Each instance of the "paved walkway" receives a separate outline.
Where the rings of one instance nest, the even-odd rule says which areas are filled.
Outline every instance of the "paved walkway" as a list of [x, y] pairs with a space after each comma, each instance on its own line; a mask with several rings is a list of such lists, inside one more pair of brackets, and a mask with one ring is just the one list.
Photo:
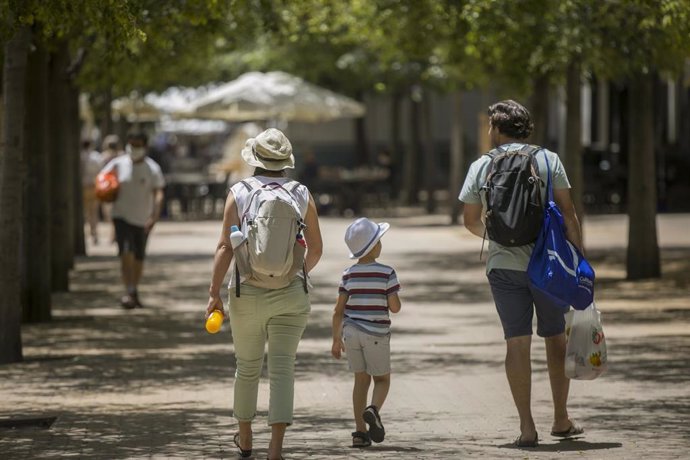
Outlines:
[[[503, 370], [504, 342], [478, 256], [480, 241], [459, 228], [443, 225], [444, 217], [397, 218], [383, 241], [383, 261], [395, 266], [404, 287], [402, 312], [394, 317], [392, 389], [382, 413], [388, 432], [385, 442], [363, 451], [348, 448], [352, 427], [350, 403], [351, 379], [345, 364], [330, 358], [330, 319], [339, 273], [349, 263], [342, 237], [349, 220], [324, 219], [325, 258], [314, 273], [313, 312], [298, 355], [296, 379], [296, 420], [286, 436], [286, 459], [338, 459], [581, 458], [686, 458], [690, 445], [690, 243], [689, 215], [668, 215], [659, 219], [665, 274], [662, 280], [631, 283], [624, 280], [626, 219], [607, 216], [589, 218], [585, 231], [589, 253], [598, 272], [598, 297], [609, 345], [610, 371], [598, 381], [572, 383], [570, 412], [586, 429], [586, 436], [565, 442], [550, 437], [550, 398], [542, 340], [535, 340], [533, 348], [533, 407], [542, 442], [538, 449], [520, 450], [509, 445], [518, 433], [516, 415]], [[231, 413], [234, 362], [229, 329], [210, 336], [202, 328], [213, 251], [220, 227], [219, 222], [161, 223], [152, 239], [142, 294], [146, 309], [126, 312], [118, 308], [118, 268], [113, 245], [90, 246], [91, 257], [79, 260], [72, 278], [72, 293], [55, 296], [55, 321], [23, 328], [25, 363], [0, 367], [0, 419], [27, 417], [58, 417], [51, 428], [0, 429], [0, 459], [47, 458], [236, 458], [230, 437], [236, 428]], [[259, 414], [255, 428], [256, 458], [265, 458], [269, 432], [266, 426], [267, 383], [260, 390]]]

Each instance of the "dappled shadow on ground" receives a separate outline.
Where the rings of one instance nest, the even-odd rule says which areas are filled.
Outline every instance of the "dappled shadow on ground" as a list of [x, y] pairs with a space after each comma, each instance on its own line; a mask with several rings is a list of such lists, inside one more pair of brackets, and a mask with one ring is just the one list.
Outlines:
[[0, 441], [0, 447], [5, 443], [12, 443], [12, 454], [20, 458], [22, 452], [33, 458], [56, 458], [74, 454], [82, 458], [102, 458], [123, 459], [156, 456], [194, 458], [212, 457], [217, 458], [234, 458], [234, 450], [230, 448], [230, 438], [227, 427], [232, 423], [230, 411], [226, 410], [176, 408], [162, 406], [152, 409], [131, 407], [124, 411], [102, 413], [95, 407], [86, 408], [80, 412], [60, 411], [58, 421], [52, 430], [40, 432], [30, 431], [18, 431], [4, 434]]
[[[119, 309], [119, 267], [116, 257], [81, 258], [72, 280], [73, 292], [55, 295], [55, 321], [24, 327], [25, 363], [0, 366], [1, 388], [21, 388], [26, 400], [55, 401], [56, 395], [101, 395], [116, 400], [120, 393], [138, 394], [144, 402], [150, 393], [163, 392], [171, 385], [193, 388], [202, 380], [231, 388], [235, 364], [229, 330], [210, 336], [202, 328], [212, 261], [209, 256], [183, 255], [158, 255], [148, 258], [142, 295], [146, 309], [129, 311]], [[405, 280], [402, 299], [441, 321], [395, 324], [394, 342], [400, 351], [391, 356], [395, 373], [430, 376], [451, 372], [495, 372], [503, 366], [504, 346], [493, 307], [479, 314], [471, 305], [492, 302], [488, 285], [482, 275], [483, 265], [472, 252], [410, 253], [400, 258], [402, 270], [420, 274]], [[111, 405], [57, 409], [58, 421], [51, 430], [23, 430], [0, 434], [0, 453], [11, 446], [14, 457], [54, 458], [77, 446], [81, 458], [99, 458], [98, 452], [106, 447], [117, 458], [147, 457], [234, 458], [230, 431], [234, 424], [230, 409], [200, 407], [189, 401], [122, 407], [111, 401]], [[600, 379], [680, 393], [671, 397], [651, 391], [643, 397], [620, 395], [618, 399], [605, 399], [594, 393], [590, 405], [575, 405], [580, 423], [599, 431], [622, 432], [653, 441], [661, 428], [674, 439], [687, 439], [690, 401], [686, 391], [690, 366], [690, 334], [675, 333], [609, 337], [609, 371]], [[428, 433], [403, 432], [366, 452], [350, 450], [351, 414], [324, 414], [307, 408], [298, 413], [292, 430], [300, 434], [298, 442], [288, 442], [289, 458], [325, 458], [331, 456], [358, 458], [457, 458], [486, 454], [487, 448], [502, 449], [495, 456], [512, 455], [512, 446], [442, 435], [433, 431], [436, 413], [415, 413], [416, 421], [428, 424]], [[304, 381], [331, 376], [349, 377], [345, 364], [330, 357], [331, 317], [335, 296], [332, 280], [321, 274], [311, 294], [313, 311], [304, 337], [309, 346], [299, 348], [295, 378]], [[598, 298], [648, 300], [650, 304], [660, 297], [687, 296], [690, 267], [690, 248], [664, 250], [664, 279], [634, 284], [612, 275], [599, 277]], [[606, 311], [603, 325], [630, 326], [687, 323], [690, 317], [687, 309], [652, 309], [640, 311]], [[577, 439], [568, 441], [546, 441], [534, 452], [600, 451], [623, 447], [620, 443]], [[596, 268], [604, 267], [612, 273], [625, 267], [623, 251], [589, 253]], [[264, 457], [269, 432], [257, 423], [257, 450]], [[544, 357], [533, 353], [533, 371], [543, 373], [546, 367]], [[392, 424], [403, 426], [409, 413], [387, 415]], [[470, 333], [474, 328], [497, 329], [495, 338]], [[12, 414], [15, 408], [1, 406], [0, 415]]]
[[[209, 377], [230, 378], [234, 362], [230, 335], [227, 330], [217, 335], [208, 335], [202, 327], [211, 262], [207, 256], [184, 255], [158, 256], [147, 261], [144, 295], [147, 309], [123, 312], [117, 305], [118, 262], [116, 258], [96, 257], [81, 259], [73, 280], [74, 292], [56, 296], [56, 321], [25, 327], [26, 363], [0, 367], [0, 376], [25, 382], [27, 378], [39, 386], [53, 379], [63, 388], [121, 388], [164, 385], [167, 379], [192, 383], [201, 372], [218, 373]], [[609, 378], [631, 379], [678, 383], [687, 378], [683, 373], [690, 367], [690, 340], [686, 337], [665, 336], [641, 338], [627, 341], [618, 339], [611, 345]], [[461, 327], [448, 322], [448, 330], [396, 327], [394, 340], [404, 344], [407, 338], [462, 333], [462, 327], [499, 327], [492, 315], [463, 315], [462, 305], [490, 301], [488, 286], [483, 283], [455, 281], [431, 277], [425, 281], [408, 280], [405, 285], [404, 301], [421, 305], [432, 313], [435, 304], [455, 304], [459, 307], [451, 313], [444, 311], [444, 315], [459, 315]], [[398, 371], [419, 370], [432, 374], [436, 370], [465, 367], [501, 367], [502, 355], [490, 357], [472, 350], [485, 348], [483, 344], [466, 343], [439, 351], [423, 347], [394, 356], [393, 362]], [[405, 255], [410, 266], [434, 267], [433, 271], [442, 274], [479, 269], [482, 263], [459, 253], [410, 253]], [[331, 358], [327, 341], [322, 351], [306, 350], [299, 353], [297, 371], [299, 377], [308, 378], [342, 372], [342, 366]], [[688, 309], [666, 312], [606, 313], [605, 321], [611, 324], [663, 322], [688, 319]], [[314, 308], [304, 338], [328, 341], [331, 335], [331, 309]], [[332, 301], [331, 286], [317, 286], [312, 292], [313, 305]], [[620, 263], [619, 253], [593, 254], [592, 259], [599, 263]], [[617, 289], [604, 280], [601, 295]], [[535, 356], [535, 370], [543, 368], [544, 360]], [[678, 249], [671, 252], [675, 260], [682, 261], [678, 253], [689, 254]], [[51, 385], [45, 385], [45, 392], [51, 392]]]
[[[509, 449], [517, 451], [523, 451], [525, 455], [529, 453], [550, 452], [576, 452], [599, 451], [610, 449], [620, 448], [624, 445], [619, 442], [591, 442], [578, 438], [550, 442], [541, 440], [538, 447], [534, 448], [520, 448], [511, 443], [497, 446], [502, 449]], [[602, 451], [600, 454], [604, 454]]]
[[616, 276], [606, 275], [597, 275], [596, 286], [598, 300], [634, 300], [643, 301], [648, 300], [651, 308], [665, 308], [657, 303], [659, 299], [670, 298], [686, 299], [686, 306], [690, 301], [690, 247], [668, 247], [661, 249], [662, 275], [661, 279], [656, 279], [629, 281], [625, 278], [626, 262], [626, 253], [624, 249], [595, 250], [587, 253], [587, 258], [599, 273], [607, 271], [616, 273]]
[[[230, 410], [180, 407], [173, 405], [159, 405], [155, 407], [131, 407], [103, 413], [98, 407], [86, 407], [79, 411], [62, 410], [57, 413], [58, 421], [53, 430], [25, 430], [0, 433], [0, 450], [11, 448], [12, 458], [55, 458], [72, 455], [84, 458], [128, 459], [133, 458], [237, 458], [236, 450], [232, 444], [232, 434], [235, 428]], [[463, 446], [458, 438], [436, 435], [424, 436], [423, 446], [413, 432], [391, 433], [385, 442], [364, 450], [350, 449], [352, 422], [348, 413], [336, 416], [319, 413], [297, 413], [293, 425], [289, 428], [285, 443], [285, 455], [291, 459], [319, 458], [454, 458], [471, 449], [471, 445]], [[257, 422], [254, 426], [254, 458], [265, 458], [270, 435], [267, 427]], [[393, 427], [405, 422], [399, 417], [392, 416], [387, 419]], [[259, 412], [258, 417], [265, 420], [266, 412]]]
[[636, 380], [645, 382], [686, 384], [690, 383], [690, 334], [683, 336], [648, 336], [628, 340], [618, 339], [614, 341], [609, 340], [609, 365], [608, 378], [625, 380], [627, 381]]
[[611, 398], [604, 401], [600, 396], [592, 395], [591, 403], [587, 405], [573, 405], [573, 410], [577, 412], [579, 422], [585, 427], [597, 432], [611, 432], [614, 436], [618, 437], [624, 434], [640, 443], [655, 443], [662, 439], [667, 446], [677, 445], [682, 448], [683, 444], [690, 438], [690, 426], [686, 423], [690, 416], [690, 397], [686, 396], [678, 397], [666, 397], [653, 394], [655, 390], [650, 390], [649, 394], [630, 397]]

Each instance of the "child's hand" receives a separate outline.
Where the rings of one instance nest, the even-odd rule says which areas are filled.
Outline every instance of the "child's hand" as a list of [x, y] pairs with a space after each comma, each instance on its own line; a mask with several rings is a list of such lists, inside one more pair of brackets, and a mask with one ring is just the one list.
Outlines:
[[344, 346], [342, 341], [339, 337], [338, 339], [334, 339], [332, 346], [331, 353], [334, 358], [339, 359], [341, 358], [341, 354], [345, 351]]

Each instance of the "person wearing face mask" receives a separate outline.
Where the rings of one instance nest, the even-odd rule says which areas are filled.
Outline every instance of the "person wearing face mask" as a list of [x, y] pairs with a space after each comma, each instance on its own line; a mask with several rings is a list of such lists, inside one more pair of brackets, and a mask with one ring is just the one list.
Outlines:
[[120, 185], [117, 198], [113, 204], [112, 214], [121, 265], [122, 280], [126, 290], [125, 294], [121, 299], [122, 307], [129, 309], [142, 307], [138, 294], [138, 286], [142, 275], [147, 239], [159, 218], [163, 201], [163, 190], [165, 182], [160, 166], [152, 159], [147, 156], [147, 136], [139, 131], [129, 135], [125, 155], [114, 158], [103, 168], [102, 172], [116, 171]]

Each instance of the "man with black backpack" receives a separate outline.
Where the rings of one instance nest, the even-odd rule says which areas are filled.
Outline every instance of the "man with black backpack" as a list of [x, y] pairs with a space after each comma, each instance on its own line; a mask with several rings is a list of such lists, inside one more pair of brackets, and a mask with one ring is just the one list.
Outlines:
[[529, 112], [517, 102], [506, 99], [489, 107], [489, 135], [494, 148], [472, 163], [459, 197], [464, 204], [464, 225], [472, 233], [489, 241], [486, 271], [494, 300], [504, 331], [507, 348], [505, 367], [510, 388], [520, 419], [520, 434], [515, 441], [516, 447], [537, 447], [538, 435], [531, 412], [531, 341], [533, 312], [537, 313], [537, 334], [545, 339], [546, 354], [554, 407], [554, 419], [551, 430], [551, 436], [566, 438], [582, 434], [584, 430], [569, 419], [567, 408], [569, 381], [565, 376], [564, 365], [566, 344], [564, 311], [529, 284], [527, 273], [529, 260], [543, 221], [547, 178], [550, 173], [555, 200], [563, 214], [567, 237], [575, 246], [582, 249], [580, 224], [570, 195], [570, 185], [564, 168], [557, 154], [541, 147], [524, 143], [534, 129]]

